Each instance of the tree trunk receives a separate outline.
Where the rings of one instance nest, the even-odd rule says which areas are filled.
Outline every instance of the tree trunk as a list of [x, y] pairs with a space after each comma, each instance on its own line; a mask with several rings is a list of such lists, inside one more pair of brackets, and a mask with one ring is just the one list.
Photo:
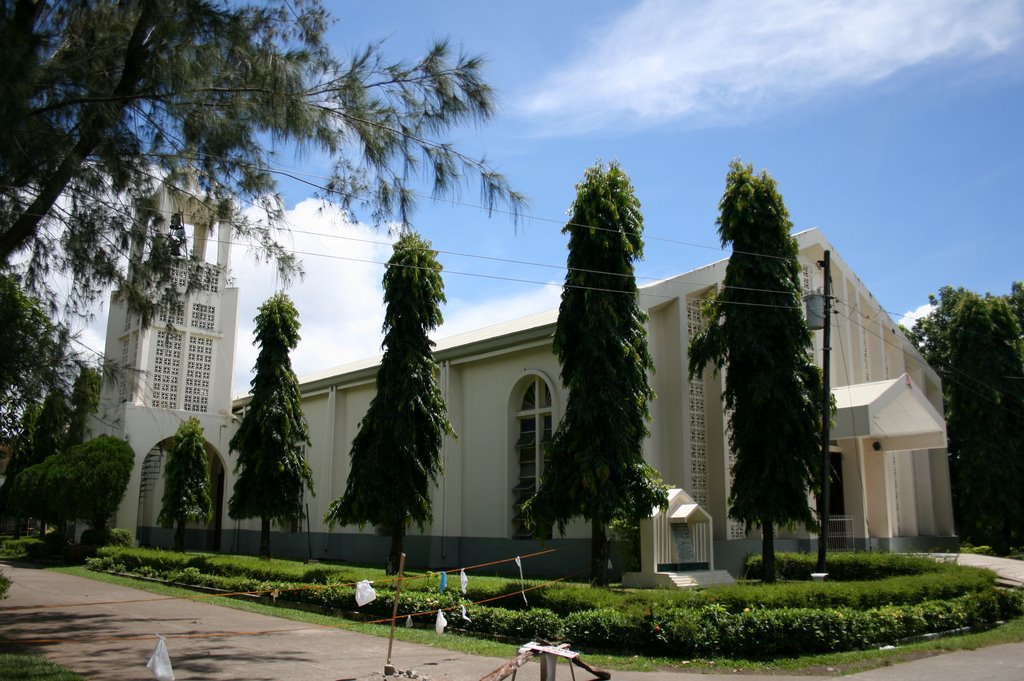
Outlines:
[[177, 523], [174, 538], [174, 551], [179, 552], [184, 552], [185, 525], [185, 521], [180, 519]]
[[259, 551], [259, 558], [264, 559], [270, 559], [270, 533], [271, 519], [268, 517], [261, 517], [261, 529]]
[[764, 522], [762, 525], [762, 561], [764, 573], [763, 578], [763, 582], [767, 584], [774, 584], [776, 581], [776, 573], [774, 543], [774, 525], [770, 522]]
[[388, 576], [397, 574], [401, 554], [403, 550], [403, 544], [405, 529], [404, 524], [400, 524], [392, 528], [390, 548], [387, 561], [386, 573]]
[[608, 586], [608, 576], [607, 567], [610, 549], [605, 524], [596, 518], [591, 521], [592, 526], [591, 549], [591, 584], [598, 586]]
[[138, 89], [144, 67], [151, 56], [149, 46], [157, 15], [157, 3], [150, 2], [143, 5], [126, 48], [123, 66], [120, 79], [113, 89], [107, 103], [93, 106], [83, 117], [78, 129], [79, 138], [62, 160], [59, 166], [41, 183], [31, 204], [21, 212], [0, 238], [0, 262], [8, 263], [11, 255], [23, 246], [37, 231], [40, 223], [50, 211], [86, 159], [101, 141], [111, 126], [115, 124]]

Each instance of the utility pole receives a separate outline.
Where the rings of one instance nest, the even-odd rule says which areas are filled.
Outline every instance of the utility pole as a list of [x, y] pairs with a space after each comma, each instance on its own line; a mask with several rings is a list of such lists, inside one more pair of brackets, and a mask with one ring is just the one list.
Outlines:
[[821, 479], [822, 489], [819, 498], [819, 519], [820, 527], [818, 543], [817, 573], [826, 573], [826, 558], [829, 528], [830, 484], [831, 480], [830, 447], [831, 397], [830, 384], [831, 275], [830, 266], [830, 251], [825, 249], [823, 260], [816, 262], [823, 272], [824, 319], [822, 353], [823, 388], [821, 413], [822, 423], [821, 450]]

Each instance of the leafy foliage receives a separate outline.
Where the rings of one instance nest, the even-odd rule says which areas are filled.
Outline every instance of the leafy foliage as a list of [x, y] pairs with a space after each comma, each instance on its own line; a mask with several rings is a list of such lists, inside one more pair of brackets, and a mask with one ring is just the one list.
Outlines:
[[961, 536], [975, 543], [990, 543], [998, 553], [1005, 554], [1024, 539], [1024, 437], [1024, 344], [1013, 311], [1004, 299], [966, 293], [956, 306], [948, 333], [950, 362], [959, 372], [947, 389], [947, 416], [951, 437], [956, 439], [959, 454], [956, 465]]
[[433, 343], [427, 335], [443, 322], [440, 306], [445, 300], [440, 265], [429, 243], [414, 233], [406, 233], [396, 242], [383, 281], [385, 304], [383, 355], [376, 379], [377, 391], [353, 441], [350, 453], [351, 467], [344, 494], [330, 504], [324, 520], [332, 524], [372, 524], [385, 529], [392, 536], [388, 565], [396, 571], [406, 528], [414, 522], [422, 529], [432, 518], [431, 490], [444, 465], [440, 456], [443, 439], [455, 434], [446, 414], [446, 406], [436, 378], [438, 367], [432, 353]]
[[73, 376], [71, 360], [68, 356], [67, 333], [52, 322], [43, 303], [24, 292], [18, 279], [12, 275], [0, 273], [0, 318], [3, 322], [3, 331], [0, 335], [0, 444], [9, 444], [18, 437], [26, 411], [50, 393], [62, 394], [68, 391]]
[[[562, 584], [531, 591], [531, 607], [523, 607], [517, 584], [499, 578], [473, 577], [465, 598], [454, 589], [438, 594], [436, 574], [404, 581], [398, 611], [400, 619], [412, 614], [418, 626], [433, 626], [434, 613], [440, 608], [449, 610], [449, 627], [481, 636], [565, 640], [580, 648], [681, 657], [697, 656], [765, 658], [855, 649], [894, 643], [913, 636], [983, 625], [1024, 614], [1024, 593], [993, 588], [991, 573], [955, 565], [925, 564], [925, 559], [857, 555], [846, 560], [852, 572], [865, 572], [887, 562], [898, 567], [923, 573], [865, 582], [837, 583], [797, 582], [778, 585], [738, 585], [697, 590], [620, 591]], [[152, 550], [104, 548], [89, 563], [91, 569], [125, 571], [180, 583], [230, 591], [277, 591], [276, 600], [305, 603], [356, 618], [390, 619], [395, 595], [392, 582], [377, 579], [378, 571], [337, 566], [310, 566], [282, 561], [258, 561], [241, 557], [179, 554]], [[377, 599], [355, 612], [354, 585], [358, 579], [376, 579]], [[470, 623], [458, 617], [461, 606], [467, 607]]]
[[71, 449], [48, 457], [40, 463], [24, 469], [15, 480], [11, 495], [11, 503], [26, 516], [40, 517], [51, 521], [83, 519], [93, 529], [104, 530], [107, 520], [118, 508], [124, 495], [134, 463], [134, 454], [128, 442], [106, 435], [101, 435]]
[[[78, 312], [109, 286], [136, 293], [125, 296], [135, 307], [153, 303], [147, 292], [154, 281], [168, 281], [168, 258], [134, 264], [129, 278], [124, 255], [156, 234], [145, 206], [160, 182], [199, 201], [218, 221], [227, 221], [285, 272], [295, 269], [294, 261], [274, 237], [274, 228], [283, 227], [283, 205], [277, 194], [274, 161], [282, 146], [329, 155], [335, 171], [321, 193], [348, 208], [364, 206], [379, 225], [395, 217], [406, 225], [414, 208], [417, 182], [424, 181], [435, 196], [451, 194], [468, 175], [480, 178], [483, 201], [490, 208], [502, 201], [517, 211], [524, 201], [485, 161], [472, 159], [438, 138], [454, 126], [491, 119], [495, 112], [494, 94], [482, 78], [483, 59], [455, 54], [447, 42], [438, 42], [419, 61], [388, 63], [378, 42], [343, 58], [330, 53], [324, 38], [331, 19], [319, 0], [256, 2], [188, 0], [71, 3], [54, 1], [5, 3], [0, 10], [0, 59], [7, 69], [0, 93], [0, 129], [7, 131], [0, 143], [0, 265], [19, 263], [31, 288], [53, 299], [58, 295], [46, 278], [49, 272], [66, 272], [75, 289], [63, 302]], [[237, 208], [239, 204], [259, 207], [268, 221], [248, 221]]]
[[606, 529], [613, 520], [635, 521], [649, 516], [652, 508], [667, 504], [666, 492], [655, 470], [642, 460], [642, 442], [647, 435], [648, 403], [654, 396], [647, 375], [655, 367], [647, 345], [646, 312], [638, 305], [634, 263], [643, 257], [643, 218], [627, 174], [614, 162], [606, 169], [599, 164], [588, 169], [578, 187], [570, 219], [562, 231], [569, 235], [567, 271], [553, 344], [560, 363], [562, 383], [569, 389], [566, 410], [550, 444], [550, 461], [541, 474], [540, 487], [523, 508], [540, 537], [555, 523], [563, 533], [566, 523], [577, 516], [592, 521], [591, 579], [606, 585], [609, 546]]
[[302, 410], [298, 380], [291, 366], [289, 354], [298, 344], [300, 325], [296, 308], [287, 295], [278, 292], [260, 306], [255, 321], [255, 341], [260, 347], [251, 384], [251, 397], [237, 431], [230, 441], [231, 449], [238, 452], [237, 477], [228, 507], [230, 517], [237, 519], [260, 517], [261, 524], [260, 557], [269, 558], [270, 520], [285, 522], [303, 518], [303, 489], [313, 490], [312, 471], [302, 452], [303, 445], [309, 444], [308, 427]]
[[97, 410], [99, 405], [101, 386], [101, 374], [94, 367], [82, 366], [75, 380], [70, 395], [69, 402], [70, 414], [69, 412], [65, 441], [65, 447], [74, 446], [85, 441], [88, 430], [89, 419]]
[[1024, 486], [1024, 390], [1024, 291], [1024, 282], [1013, 282], [1009, 296], [979, 295], [961, 287], [942, 286], [938, 295], [929, 296], [933, 311], [916, 321], [908, 335], [942, 379], [946, 415], [953, 496], [961, 537], [971, 542], [990, 545], [1001, 555], [1024, 540], [1024, 526], [1020, 495], [1013, 491]]
[[207, 522], [212, 514], [211, 487], [203, 430], [197, 418], [191, 417], [179, 427], [164, 471], [165, 483], [162, 505], [157, 521], [163, 527], [175, 527], [174, 547], [176, 551], [183, 551], [185, 524], [189, 521]]
[[717, 373], [727, 367], [722, 400], [728, 416], [730, 446], [736, 455], [729, 500], [730, 516], [762, 531], [766, 581], [774, 581], [774, 527], [815, 522], [807, 502], [807, 490], [818, 486], [817, 454], [819, 450], [821, 377], [810, 353], [810, 335], [802, 313], [797, 242], [790, 235], [791, 221], [775, 182], [765, 171], [755, 176], [752, 166], [735, 161], [731, 163], [717, 221], [721, 243], [732, 248], [722, 290], [704, 307], [709, 325], [690, 342], [689, 380], [699, 377], [709, 364]]
[[[20, 421], [9, 444], [11, 451], [11, 458], [6, 469], [4, 483], [0, 491], [0, 511], [7, 513], [15, 511], [10, 500], [15, 481], [23, 470], [41, 462], [49, 457], [66, 451], [84, 440], [88, 418], [98, 407], [100, 382], [99, 374], [95, 369], [82, 365], [71, 392], [70, 403], [65, 396], [61, 386], [53, 386], [43, 401], [30, 404], [22, 408]], [[29, 504], [38, 510], [51, 506], [44, 500], [32, 500]], [[36, 513], [36, 517], [48, 518], [53, 517], [44, 513]], [[27, 349], [24, 354], [32, 354]]]
[[91, 528], [83, 531], [80, 540], [80, 544], [96, 546], [96, 547], [105, 546], [128, 547], [132, 546], [134, 539], [133, 533], [125, 528], [106, 528], [102, 530], [96, 530]]

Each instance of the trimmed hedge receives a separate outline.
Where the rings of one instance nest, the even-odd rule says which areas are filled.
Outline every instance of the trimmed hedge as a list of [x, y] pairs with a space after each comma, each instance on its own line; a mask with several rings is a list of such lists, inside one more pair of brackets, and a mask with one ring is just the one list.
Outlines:
[[[903, 575], [916, 575], [942, 571], [944, 565], [925, 556], [910, 554], [870, 552], [866, 553], [832, 553], [827, 560], [827, 572], [831, 581], [868, 581]], [[776, 558], [776, 576], [780, 579], [808, 581], [812, 580], [811, 574], [816, 572], [817, 556], [804, 553], [777, 553]], [[761, 580], [763, 576], [762, 555], [752, 554], [746, 559], [745, 574], [747, 579]]]
[[11, 583], [9, 578], [0, 571], [0, 600], [6, 598]]
[[131, 547], [134, 541], [134, 537], [129, 530], [122, 528], [106, 528], [102, 530], [96, 530], [91, 528], [83, 531], [80, 540], [80, 545], [103, 546]]
[[[520, 595], [521, 582], [501, 579], [472, 579], [465, 598], [454, 586], [439, 594], [436, 573], [404, 582], [398, 616], [413, 615], [421, 626], [432, 626], [437, 609], [445, 609], [450, 628], [477, 635], [506, 637], [520, 643], [531, 639], [564, 640], [582, 648], [673, 657], [714, 656], [764, 658], [855, 649], [891, 643], [922, 634], [988, 624], [1024, 614], [1024, 592], [995, 590], [991, 573], [953, 565], [937, 565], [935, 570], [907, 563], [923, 573], [867, 582], [798, 582], [775, 585], [739, 585], [699, 590], [629, 592], [560, 584], [529, 592], [528, 606]], [[354, 583], [372, 571], [340, 567], [181, 554], [143, 549], [106, 549], [88, 562], [91, 569], [126, 571], [179, 583], [238, 592], [277, 592], [275, 600], [306, 604], [366, 620], [390, 619], [395, 593], [386, 579], [374, 584], [378, 599], [361, 608], [356, 608]], [[307, 578], [306, 584], [293, 579], [262, 579], [298, 574]], [[474, 602], [503, 595], [513, 596], [479, 605]], [[461, 618], [460, 605], [466, 607], [470, 622]], [[873, 569], [857, 568], [868, 575]]]
[[34, 555], [39, 555], [44, 545], [44, 541], [36, 537], [22, 537], [20, 538], [5, 538], [0, 541], [0, 557], [12, 559], [32, 557]]

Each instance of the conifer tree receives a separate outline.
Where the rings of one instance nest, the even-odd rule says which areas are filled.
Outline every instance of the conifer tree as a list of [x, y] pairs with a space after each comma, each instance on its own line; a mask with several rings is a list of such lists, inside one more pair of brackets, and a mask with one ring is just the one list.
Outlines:
[[946, 333], [951, 377], [945, 387], [949, 435], [959, 454], [955, 463], [955, 479], [958, 487], [957, 502], [960, 536], [973, 543], [990, 545], [1003, 556], [1024, 541], [1024, 382], [1024, 345], [1015, 315], [1007, 299], [997, 296], [984, 296], [964, 291], [954, 307]]
[[[150, 215], [139, 211], [161, 182], [202, 202], [220, 222], [231, 222], [237, 238], [248, 238], [267, 259], [275, 259], [285, 273], [296, 265], [275, 237], [275, 229], [287, 227], [277, 187], [275, 160], [291, 146], [299, 153], [323, 153], [334, 167], [320, 194], [348, 208], [367, 212], [376, 224], [410, 221], [418, 190], [443, 196], [456, 192], [467, 178], [478, 178], [487, 208], [503, 203], [517, 211], [524, 201], [487, 162], [466, 155], [442, 138], [453, 126], [489, 120], [496, 112], [495, 96], [483, 77], [484, 59], [457, 53], [446, 40], [437, 42], [417, 61], [389, 61], [380, 41], [332, 52], [326, 40], [331, 18], [321, 0], [185, 0], [98, 2], [39, 0], [0, 3], [0, 61], [5, 67], [0, 89], [0, 252], [0, 267], [17, 265], [38, 297], [66, 304], [72, 312], [82, 312], [110, 287], [121, 289], [132, 307], [156, 304], [151, 294], [169, 280], [171, 257], [135, 262], [129, 277], [126, 255], [142, 241], [154, 248], [156, 230]], [[74, 285], [71, 295], [62, 295], [47, 274], [59, 270]], [[237, 206], [255, 205], [268, 220], [252, 221]]]
[[538, 536], [544, 536], [555, 523], [561, 532], [572, 518], [585, 518], [591, 522], [591, 581], [606, 586], [609, 551], [608, 526], [613, 520], [639, 521], [668, 500], [656, 471], [643, 460], [642, 449], [650, 417], [648, 403], [654, 396], [647, 377], [654, 368], [647, 344], [646, 313], [639, 305], [633, 263], [643, 257], [643, 218], [627, 174], [614, 162], [607, 169], [598, 164], [588, 169], [577, 191], [570, 218], [562, 232], [569, 235], [567, 271], [553, 344], [561, 366], [561, 379], [569, 392], [566, 409], [551, 442], [549, 462], [542, 472], [538, 491], [523, 507]]
[[203, 430], [197, 418], [191, 417], [180, 426], [175, 436], [174, 443], [164, 471], [165, 484], [161, 509], [157, 522], [165, 528], [174, 527], [174, 550], [180, 552], [184, 550], [185, 527], [188, 521], [207, 522], [212, 514], [211, 485]]
[[228, 506], [229, 516], [234, 519], [261, 518], [259, 557], [270, 558], [270, 528], [272, 520], [283, 524], [303, 518], [303, 488], [313, 490], [312, 472], [303, 454], [303, 446], [309, 444], [309, 431], [302, 408], [298, 380], [292, 368], [289, 355], [300, 339], [298, 313], [289, 297], [283, 293], [277, 293], [261, 305], [255, 320], [255, 344], [260, 346], [251, 384], [251, 397], [237, 431], [230, 441], [230, 448], [239, 453], [235, 470], [238, 474]]
[[455, 434], [446, 414], [444, 398], [437, 383], [438, 366], [432, 355], [433, 342], [427, 335], [443, 322], [440, 306], [445, 300], [441, 274], [442, 268], [428, 242], [415, 233], [404, 233], [396, 242], [383, 279], [385, 307], [383, 355], [376, 379], [377, 392], [360, 424], [350, 452], [351, 466], [344, 495], [332, 502], [324, 519], [331, 524], [372, 524], [385, 530], [392, 537], [387, 564], [390, 572], [397, 570], [407, 528], [414, 523], [422, 529], [432, 518], [431, 489], [443, 469], [441, 450], [444, 438]]
[[[960, 535], [973, 543], [1001, 547], [1007, 544], [1007, 538], [998, 523], [977, 523], [966, 519], [982, 509], [970, 508], [977, 505], [988, 505], [997, 499], [975, 493], [982, 478], [988, 471], [972, 471], [973, 465], [980, 465], [991, 470], [1000, 470], [999, 466], [992, 467], [978, 451], [972, 439], [979, 436], [986, 441], [979, 443], [984, 450], [990, 443], [1015, 442], [1020, 437], [1019, 424], [1024, 422], [1024, 406], [1019, 407], [1018, 418], [1002, 420], [986, 415], [987, 427], [975, 428], [978, 423], [962, 415], [999, 403], [998, 411], [1014, 412], [1014, 401], [1021, 399], [1019, 391], [1024, 389], [1024, 381], [1012, 377], [1024, 375], [1001, 369], [999, 365], [1007, 363], [1006, 351], [1015, 347], [1024, 363], [1024, 282], [1011, 282], [1010, 295], [984, 294], [984, 309], [979, 310], [978, 294], [963, 287], [942, 286], [936, 294], [929, 295], [930, 312], [916, 320], [912, 328], [903, 330], [942, 380], [944, 409], [947, 425], [947, 445], [954, 510]], [[1009, 319], [992, 319], [989, 308], [1000, 300], [1010, 308], [1018, 336], [1014, 338]], [[964, 344], [957, 359], [953, 357], [952, 340], [955, 333]], [[956, 417], [951, 410], [954, 389], [960, 403]], [[1011, 445], [1000, 450], [1000, 457], [1014, 451]], [[985, 349], [993, 337], [997, 338], [992, 352]], [[976, 339], [976, 353], [970, 350], [972, 337]], [[964, 446], [974, 449], [961, 459]], [[1014, 475], [1012, 464], [1006, 472]]]
[[817, 487], [819, 479], [821, 376], [810, 353], [812, 339], [803, 316], [797, 242], [790, 234], [792, 224], [775, 181], [764, 171], [756, 176], [752, 166], [731, 162], [717, 222], [721, 245], [732, 249], [722, 288], [704, 309], [709, 326], [690, 342], [689, 380], [699, 380], [707, 365], [726, 374], [722, 398], [729, 422], [729, 443], [736, 457], [729, 498], [729, 516], [744, 523], [748, 531], [755, 527], [761, 529], [764, 581], [775, 582], [774, 538], [777, 527], [799, 524], [813, 527], [814, 517], [808, 503], [808, 491]]

